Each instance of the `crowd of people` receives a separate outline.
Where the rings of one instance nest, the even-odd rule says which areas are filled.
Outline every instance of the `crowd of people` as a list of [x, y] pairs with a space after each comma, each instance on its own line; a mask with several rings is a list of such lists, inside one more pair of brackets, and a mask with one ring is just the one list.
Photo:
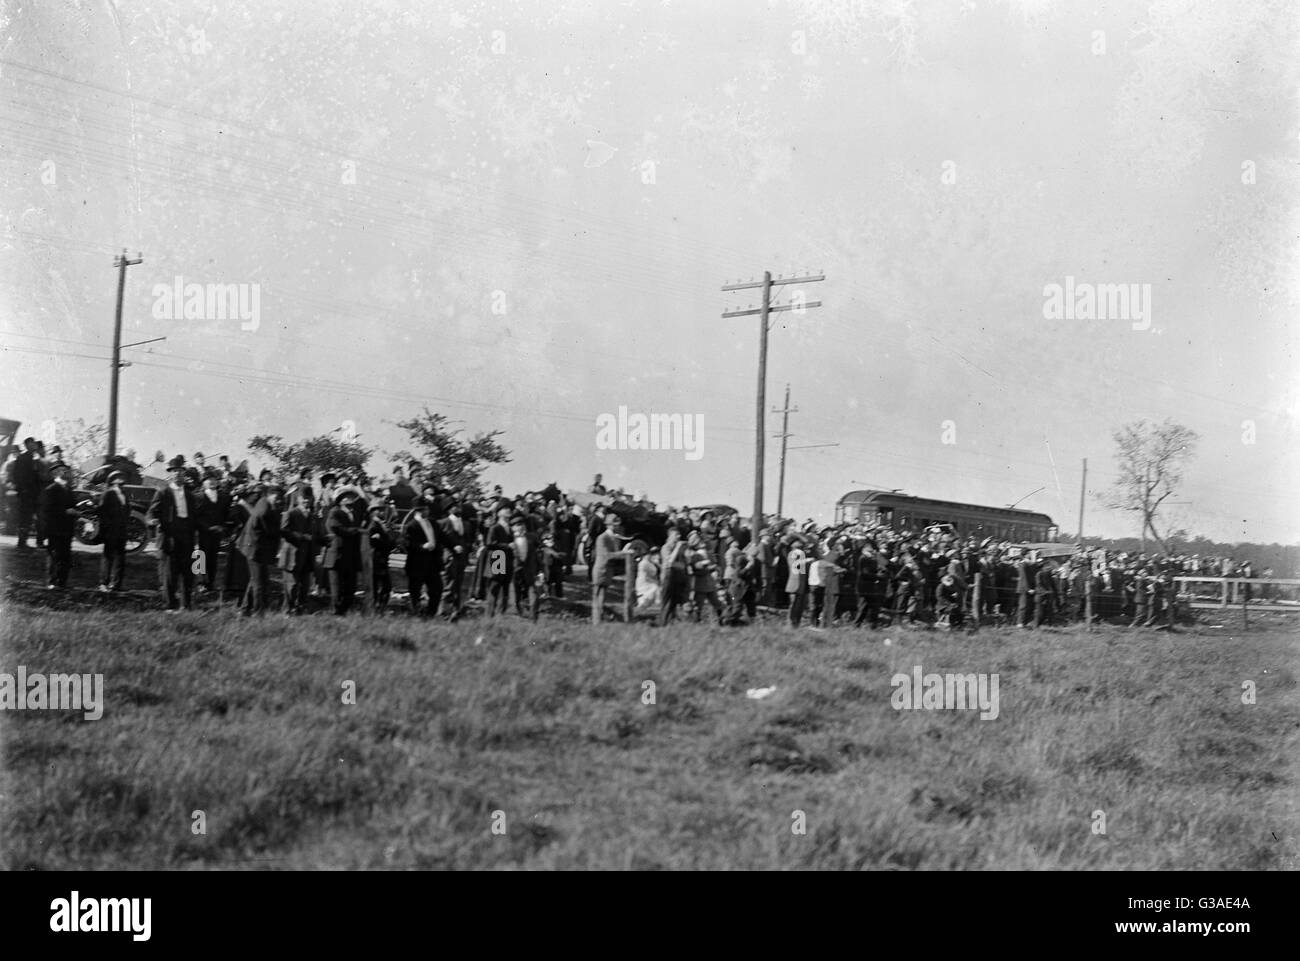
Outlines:
[[[1171, 622], [1175, 576], [1254, 577], [1250, 562], [1179, 555], [1114, 554], [1085, 549], [1050, 557], [989, 538], [963, 537], [945, 524], [909, 532], [862, 524], [818, 525], [771, 517], [754, 540], [748, 521], [729, 508], [659, 510], [643, 497], [606, 489], [599, 474], [584, 495], [566, 494], [555, 485], [508, 498], [498, 486], [485, 495], [447, 488], [417, 461], [394, 467], [389, 477], [375, 481], [358, 471], [284, 474], [265, 469], [257, 477], [221, 456], [214, 465], [199, 453], [166, 461], [168, 480], [154, 492], [146, 514], [157, 549], [161, 592], [167, 610], [188, 609], [202, 593], [235, 603], [241, 615], [267, 612], [272, 579], [282, 580], [282, 611], [293, 616], [322, 605], [346, 615], [362, 596], [365, 609], [387, 611], [395, 594], [390, 558], [401, 555], [409, 612], [458, 620], [476, 599], [489, 617], [509, 611], [536, 619], [545, 599], [563, 600], [575, 568], [583, 568], [591, 590], [591, 618], [597, 623], [610, 616], [611, 590], [619, 581], [635, 592], [634, 613], [666, 624], [680, 617], [738, 626], [778, 614], [793, 627], [877, 627], [895, 622], [958, 628], [972, 621], [1039, 627], [1091, 617], [1148, 626]], [[30, 438], [6, 467], [7, 482], [17, 495], [19, 548], [26, 549], [30, 531], [49, 553], [49, 588], [66, 587], [74, 527], [85, 511], [70, 488], [69, 467]], [[103, 553], [99, 590], [112, 593], [122, 588], [130, 507], [125, 488], [137, 466], [124, 459], [121, 469], [108, 470], [94, 513]]]

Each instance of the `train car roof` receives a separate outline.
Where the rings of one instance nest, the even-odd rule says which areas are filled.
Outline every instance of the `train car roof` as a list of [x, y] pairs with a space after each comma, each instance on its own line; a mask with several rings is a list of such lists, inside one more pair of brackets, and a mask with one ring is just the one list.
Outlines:
[[1032, 519], [1051, 525], [1055, 524], [1049, 515], [1018, 509], [923, 498], [898, 492], [875, 490], [860, 490], [847, 493], [837, 502], [837, 506], [895, 502], [918, 506], [929, 506], [945, 508], [958, 508], [982, 511], [1027, 520]]

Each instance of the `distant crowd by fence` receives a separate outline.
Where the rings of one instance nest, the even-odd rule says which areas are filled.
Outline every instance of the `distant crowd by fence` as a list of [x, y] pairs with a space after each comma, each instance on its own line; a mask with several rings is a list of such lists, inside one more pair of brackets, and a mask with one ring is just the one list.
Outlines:
[[[1153, 626], [1170, 621], [1180, 584], [1217, 582], [1223, 605], [1250, 598], [1253, 564], [1222, 557], [1119, 553], [1046, 545], [1040, 550], [959, 535], [941, 525], [910, 531], [863, 524], [822, 525], [770, 517], [756, 541], [747, 520], [728, 507], [658, 509], [643, 498], [605, 490], [600, 477], [581, 495], [550, 486], [507, 498], [499, 487], [484, 495], [446, 488], [417, 462], [394, 468], [391, 477], [375, 482], [358, 472], [262, 472], [257, 478], [223, 458], [213, 466], [201, 455], [172, 457], [148, 504], [147, 518], [157, 546], [163, 598], [168, 609], [189, 607], [195, 593], [216, 593], [249, 614], [266, 611], [273, 571], [283, 580], [285, 612], [301, 614], [327, 595], [331, 611], [347, 614], [360, 594], [363, 608], [384, 610], [395, 592], [389, 559], [402, 556], [408, 610], [457, 620], [470, 599], [482, 601], [489, 616], [509, 609], [535, 618], [547, 599], [561, 600], [574, 568], [585, 566], [592, 593], [592, 619], [602, 621], [622, 585], [624, 617], [652, 616], [665, 625], [680, 616], [737, 625], [758, 620], [760, 607], [780, 614], [790, 625], [876, 627], [892, 622], [949, 626], [995, 623], [1039, 627], [1092, 618]], [[29, 531], [50, 551], [50, 585], [64, 586], [75, 524], [93, 516], [103, 553], [101, 591], [119, 590], [124, 569], [125, 485], [140, 480], [137, 464], [105, 469], [92, 511], [74, 501], [66, 464], [47, 458], [29, 438], [27, 448], [6, 467], [6, 481], [17, 502], [19, 546], [24, 548]]]

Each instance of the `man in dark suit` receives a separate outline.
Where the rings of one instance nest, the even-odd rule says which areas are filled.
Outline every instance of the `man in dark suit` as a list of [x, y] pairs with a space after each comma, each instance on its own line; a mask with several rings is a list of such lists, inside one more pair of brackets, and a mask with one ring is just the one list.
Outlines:
[[124, 573], [127, 537], [131, 511], [124, 489], [125, 475], [119, 471], [112, 471], [108, 478], [108, 487], [101, 499], [98, 510], [99, 531], [103, 547], [100, 592], [111, 592], [121, 590]]
[[474, 596], [487, 602], [486, 615], [492, 617], [505, 611], [510, 585], [513, 579], [513, 553], [510, 530], [510, 508], [504, 507], [499, 510], [496, 521], [489, 526], [484, 534], [485, 548], [479, 557], [474, 579]]
[[[521, 616], [528, 616], [535, 620], [539, 611], [540, 595], [537, 591], [538, 576], [542, 569], [541, 560], [541, 544], [537, 535], [529, 530], [525, 517], [517, 515], [511, 519], [511, 532], [514, 552], [513, 581], [516, 612]], [[630, 591], [634, 578], [628, 578], [626, 589]]]
[[336, 615], [345, 615], [351, 608], [356, 590], [357, 574], [360, 567], [360, 544], [361, 528], [355, 521], [351, 507], [352, 503], [358, 496], [354, 489], [343, 489], [338, 493], [335, 505], [329, 512], [326, 519], [326, 546], [322, 566], [328, 574], [333, 610]]
[[406, 550], [405, 570], [408, 583], [410, 609], [413, 614], [420, 614], [420, 599], [422, 591], [427, 592], [428, 600], [423, 612], [427, 615], [434, 615], [438, 609], [441, 593], [439, 532], [430, 516], [431, 504], [423, 497], [418, 497], [412, 502], [414, 509], [404, 528], [403, 533]]
[[48, 556], [49, 588], [66, 588], [71, 564], [71, 548], [78, 512], [76, 508], [76, 498], [69, 484], [69, 471], [66, 465], [59, 463], [52, 468], [52, 482], [41, 492], [40, 509]]
[[181, 587], [184, 609], [191, 609], [194, 580], [191, 554], [195, 551], [195, 531], [197, 503], [193, 493], [184, 483], [185, 470], [183, 457], [176, 456], [168, 462], [169, 484], [155, 494], [147, 513], [148, 521], [158, 529], [159, 569], [163, 592], [168, 612], [179, 610], [177, 591]]
[[281, 533], [283, 543], [280, 549], [279, 566], [283, 573], [284, 613], [294, 615], [301, 614], [304, 609], [314, 561], [313, 510], [313, 494], [310, 485], [299, 485], [291, 496], [289, 508], [281, 517]]
[[[29, 531], [35, 526], [40, 498], [43, 488], [39, 481], [36, 460], [37, 441], [33, 438], [29, 437], [24, 440], [24, 450], [15, 457], [10, 480], [17, 495], [17, 523], [18, 549], [28, 550], [27, 538]], [[38, 527], [37, 547], [41, 547]]]
[[[388, 506], [382, 503], [371, 503], [368, 508], [368, 518], [366, 532], [372, 555], [372, 578], [374, 602], [374, 610], [378, 613], [383, 613], [387, 608], [392, 590], [390, 567], [390, 556], [394, 546], [393, 539], [385, 525], [384, 516]], [[431, 594], [432, 608], [436, 609], [437, 595]]]
[[882, 575], [880, 570], [879, 561], [873, 548], [869, 544], [863, 546], [854, 573], [854, 588], [857, 600], [857, 609], [853, 627], [859, 627], [865, 622], [871, 630], [877, 628], [882, 600]]
[[412, 508], [420, 493], [406, 481], [402, 467], [398, 466], [394, 468], [394, 480], [388, 491], [388, 495], [397, 509], [404, 512]]
[[266, 489], [263, 497], [252, 507], [240, 537], [240, 549], [247, 558], [249, 567], [249, 582], [240, 611], [241, 615], [264, 614], [268, 603], [271, 572], [278, 563], [281, 534], [280, 500], [282, 491], [278, 485], [270, 485]]
[[202, 490], [196, 497], [196, 528], [198, 548], [203, 558], [202, 576], [203, 580], [202, 589], [207, 592], [215, 588], [220, 548], [230, 516], [231, 499], [229, 494], [220, 490], [215, 473], [206, 477], [202, 482]]
[[438, 523], [438, 537], [442, 547], [442, 597], [439, 609], [440, 613], [452, 621], [458, 620], [462, 609], [461, 587], [469, 550], [475, 543], [475, 531], [463, 517], [461, 504], [453, 503], [449, 509], [448, 516]]
[[1035, 605], [1035, 590], [1040, 566], [1029, 556], [1025, 555], [1020, 558], [1016, 564], [1016, 589], [1018, 601], [1017, 606], [1016, 623], [1022, 628], [1029, 628]]

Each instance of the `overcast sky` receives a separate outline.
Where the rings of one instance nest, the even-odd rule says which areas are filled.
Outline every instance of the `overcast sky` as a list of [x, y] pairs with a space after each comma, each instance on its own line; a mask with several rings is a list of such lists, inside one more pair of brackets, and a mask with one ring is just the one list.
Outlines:
[[[787, 464], [786, 513], [828, 518], [839, 495], [860, 486], [1043, 511], [1075, 530], [1083, 457], [1092, 493], [1114, 480], [1112, 430], [1129, 420], [1174, 418], [1202, 436], [1172, 521], [1220, 540], [1299, 541], [1300, 391], [1296, 363], [1298, 110], [1297, 15], [1287, 2], [1077, 4], [1045, 0], [509, 4], [267, 0], [257, 3], [6, 0], [3, 9], [0, 282], [1, 412], [35, 433], [45, 419], [106, 420], [116, 274], [111, 259], [124, 246], [144, 260], [127, 271], [124, 341], [168, 339], [125, 352], [120, 447], [242, 456], [249, 436], [270, 432], [294, 441], [352, 422], [363, 441], [390, 452], [405, 445], [393, 423], [428, 405], [475, 431], [500, 428], [514, 461], [488, 475], [511, 489], [587, 486], [593, 474], [662, 502], [751, 504], [758, 320], [720, 316], [758, 299], [719, 288], [763, 274], [826, 273], [801, 293], [823, 307], [773, 315], [767, 407], [791, 384], [793, 445]], [[702, 416], [704, 452], [598, 450], [596, 419], [617, 409]], [[154, 286], [185, 282], [258, 285], [260, 321], [158, 318]], [[1147, 319], [1046, 318], [1045, 287], [1073, 283], [1151, 285]], [[1105, 510], [1088, 494], [1086, 534], [1137, 534], [1132, 516]], [[768, 510], [775, 510], [778, 440], [768, 444]]]

